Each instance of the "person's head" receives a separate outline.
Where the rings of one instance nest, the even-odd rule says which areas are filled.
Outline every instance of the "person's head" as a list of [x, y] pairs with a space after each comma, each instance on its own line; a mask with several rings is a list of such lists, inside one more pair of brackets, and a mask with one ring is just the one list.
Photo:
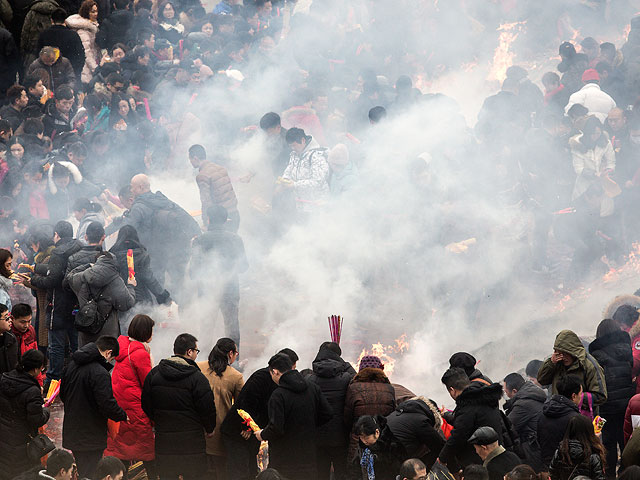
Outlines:
[[452, 367], [445, 372], [441, 380], [445, 386], [452, 399], [456, 399], [461, 394], [463, 390], [469, 386], [470, 382], [469, 378], [465, 371], [461, 368], [456, 367]]
[[555, 89], [559, 88], [560, 84], [560, 78], [558, 74], [554, 72], [546, 72], [542, 77], [542, 83], [544, 87], [546, 92], [550, 92], [555, 90]]
[[588, 115], [589, 111], [587, 108], [580, 104], [575, 104], [567, 110], [567, 114], [571, 120], [575, 122], [576, 120]]
[[12, 270], [11, 265], [12, 265], [13, 257], [12, 253], [8, 250], [0, 247], [0, 275], [6, 278], [10, 278], [12, 274]]
[[227, 367], [235, 362], [239, 356], [239, 352], [235, 341], [229, 338], [220, 338], [209, 354], [208, 361], [210, 370], [215, 373], [218, 377], [222, 377], [223, 374]]
[[67, 145], [65, 150], [68, 158], [70, 162], [79, 167], [83, 164], [86, 159], [88, 155], [88, 150], [86, 146], [83, 142], [79, 141]]
[[119, 355], [119, 345], [118, 341], [115, 337], [111, 336], [103, 335], [98, 338], [95, 343], [97, 347], [101, 354], [105, 359], [108, 363]]
[[133, 204], [135, 198], [134, 197], [131, 190], [131, 184], [123, 186], [118, 193], [119, 199], [125, 209], [130, 209]]
[[27, 105], [29, 101], [26, 88], [21, 85], [13, 85], [7, 89], [6, 93], [6, 97], [10, 105], [14, 107], [15, 109], [20, 110], [24, 109]]
[[108, 91], [112, 94], [118, 93], [123, 89], [124, 85], [124, 79], [119, 73], [113, 72], [106, 77], [105, 82]]
[[570, 375], [563, 375], [556, 381], [556, 388], [559, 394], [570, 400], [577, 405], [581, 405], [583, 389], [581, 382], [577, 377]]
[[520, 82], [514, 78], [510, 78], [508, 77], [503, 81], [501, 89], [504, 92], [508, 92], [513, 94], [518, 95], [519, 92]]
[[133, 177], [131, 181], [131, 192], [134, 198], [135, 198], [143, 194], [151, 191], [150, 182], [148, 177], [144, 174], [138, 174]]
[[462, 480], [489, 480], [489, 474], [487, 468], [482, 465], [472, 464], [465, 467], [462, 474]]
[[202, 163], [206, 160], [206, 151], [203, 145], [195, 144], [190, 147], [188, 151], [189, 159], [191, 163], [194, 168], [199, 168]]
[[466, 352], [457, 352], [450, 357], [449, 362], [450, 367], [458, 368], [462, 368], [468, 376], [472, 375], [475, 369], [477, 362], [476, 358], [472, 355]]
[[64, 165], [58, 162], [54, 162], [54, 164], [50, 167], [52, 168], [51, 177], [53, 181], [57, 188], [64, 190], [67, 188], [71, 181], [71, 173], [69, 169]]
[[596, 334], [596, 338], [600, 338], [607, 335], [620, 331], [620, 324], [612, 319], [603, 319], [599, 324], [597, 328]]
[[39, 53], [39, 58], [42, 63], [48, 67], [52, 66], [56, 62], [60, 55], [60, 52], [58, 48], [50, 46], [44, 46]]
[[601, 81], [606, 81], [611, 71], [611, 67], [609, 63], [605, 61], [601, 61], [596, 64], [595, 69], [598, 73], [599, 77]]
[[129, 326], [127, 334], [132, 339], [144, 343], [148, 343], [152, 340], [153, 330], [155, 323], [153, 319], [147, 315], [143, 314], [136, 314], [133, 318]]
[[112, 59], [115, 63], [119, 64], [126, 55], [128, 50], [127, 46], [121, 43], [117, 43], [112, 46], [110, 50], [110, 54]]
[[294, 127], [288, 130], [286, 136], [286, 142], [294, 152], [300, 154], [304, 151], [312, 137], [306, 135], [303, 129]]
[[585, 85], [590, 83], [599, 84], [600, 82], [600, 76], [597, 70], [592, 68], [593, 69], [588, 69], [583, 72], [582, 77], [582, 81]]
[[386, 118], [387, 114], [386, 109], [382, 106], [375, 106], [369, 110], [368, 115], [369, 120], [370, 124], [374, 125], [379, 123]]
[[320, 345], [319, 352], [324, 351], [322, 350], [327, 350], [332, 352], [339, 356], [343, 355], [342, 354], [342, 351], [339, 345], [335, 342], [331, 342], [327, 341], [328, 342], [325, 342]]
[[617, 50], [615, 45], [610, 42], [605, 42], [600, 45], [600, 56], [606, 60], [610, 65], [613, 65], [617, 54]]
[[151, 29], [146, 28], [139, 31], [137, 38], [138, 39], [137, 43], [146, 47], [152, 50], [156, 49], [155, 48], [155, 35]]
[[277, 113], [273, 112], [267, 112], [260, 120], [260, 128], [270, 136], [275, 136], [280, 135], [282, 127], [281, 126], [281, 118]]
[[384, 365], [381, 360], [378, 356], [370, 355], [365, 355], [360, 359], [359, 368], [358, 370], [361, 371], [367, 368], [372, 368], [382, 370], [384, 370]]
[[33, 135], [41, 139], [43, 138], [44, 132], [44, 124], [40, 119], [32, 118], [24, 121], [23, 128], [25, 134], [29, 135]]
[[184, 333], [177, 336], [174, 342], [173, 351], [175, 356], [179, 356], [195, 361], [200, 351], [198, 348], [198, 341], [196, 337], [188, 333]]
[[93, 22], [97, 22], [98, 16], [98, 6], [94, 0], [84, 0], [81, 5], [79, 9], [78, 14], [82, 17], [90, 20]]
[[477, 429], [468, 440], [468, 443], [472, 444], [478, 456], [484, 461], [498, 446], [499, 437], [496, 431], [492, 427], [484, 426]]
[[296, 352], [289, 348], [285, 348], [276, 353], [286, 355], [291, 361], [293, 370], [294, 369], [296, 369], [297, 363], [299, 359], [299, 358]]
[[585, 37], [580, 44], [582, 48], [582, 52], [587, 55], [590, 61], [596, 58], [600, 54], [599, 43], [592, 37]]
[[375, 444], [380, 436], [381, 432], [381, 427], [374, 416], [366, 415], [360, 417], [354, 425], [354, 432], [362, 444], [368, 447]]
[[63, 25], [65, 23], [66, 19], [68, 16], [67, 12], [64, 9], [60, 8], [56, 8], [51, 14], [51, 19], [53, 24], [59, 25]]
[[400, 75], [397, 79], [395, 84], [395, 88], [398, 95], [406, 95], [410, 93], [413, 87], [411, 78], [407, 75]]
[[626, 125], [626, 117], [625, 112], [621, 108], [615, 107], [609, 113], [606, 120], [612, 132], [616, 133], [622, 131]]
[[618, 324], [628, 328], [632, 327], [636, 322], [640, 316], [640, 312], [638, 310], [635, 306], [625, 304], [618, 307], [613, 315], [613, 320], [615, 320]]
[[20, 137], [13, 137], [9, 142], [9, 149], [12, 157], [18, 160], [22, 160], [24, 156], [24, 146]]
[[25, 351], [25, 353], [21, 357], [16, 368], [17, 372], [25, 373], [35, 378], [41, 374], [45, 364], [45, 357], [43, 353], [36, 349]]
[[511, 373], [505, 377], [503, 381], [503, 387], [504, 391], [508, 398], [513, 398], [517, 392], [521, 389], [525, 382], [525, 380], [520, 374], [516, 373]]
[[13, 305], [11, 312], [12, 320], [13, 325], [16, 330], [22, 333], [26, 333], [31, 325], [32, 317], [33, 312], [31, 306], [22, 302], [17, 304]]
[[28, 93], [39, 99], [43, 96], [44, 92], [44, 86], [42, 81], [40, 77], [36, 75], [27, 75], [24, 80], [23, 83]]
[[415, 458], [411, 458], [404, 461], [400, 468], [398, 479], [401, 480], [427, 480], [427, 473], [426, 465], [419, 459]]
[[75, 200], [72, 207], [72, 210], [77, 221], [81, 221], [84, 216], [88, 213], [95, 213], [101, 211], [102, 207], [98, 204], [94, 202], [91, 202], [88, 198], [84, 197], [80, 197]]
[[278, 353], [271, 358], [268, 363], [269, 372], [274, 383], [279, 384], [282, 375], [292, 370], [294, 365], [289, 356], [282, 353]]
[[85, 239], [88, 245], [95, 246], [102, 246], [104, 242], [105, 238], [105, 231], [103, 226], [100, 222], [92, 221], [87, 227], [85, 235]]
[[510, 472], [509, 472], [504, 476], [504, 480], [546, 480], [549, 478], [548, 475], [536, 473], [534, 469], [530, 466], [525, 464], [515, 466]]
[[57, 110], [61, 113], [67, 115], [71, 110], [74, 104], [74, 99], [75, 99], [73, 90], [69, 86], [64, 85], [56, 89], [55, 94], [55, 105]]
[[115, 457], [111, 456], [104, 456], [97, 464], [93, 478], [96, 480], [122, 480], [125, 474], [126, 469], [122, 461]]
[[5, 141], [9, 139], [13, 134], [13, 131], [10, 123], [8, 120], [0, 119], [0, 138], [4, 139]]
[[47, 459], [45, 474], [57, 480], [72, 480], [77, 469], [73, 455], [68, 451], [58, 448], [50, 453]]
[[600, 139], [602, 135], [603, 129], [602, 124], [598, 118], [594, 116], [589, 116], [586, 121], [582, 129], [583, 135], [581, 142], [588, 146], [592, 146], [596, 144]]
[[114, 8], [114, 10], [125, 10], [129, 9], [130, 4], [130, 0], [113, 0], [112, 5]]
[[209, 222], [209, 228], [214, 227], [219, 228], [226, 224], [228, 217], [228, 212], [223, 206], [219, 205], [213, 205], [210, 207], [208, 207], [206, 211]]
[[535, 359], [528, 362], [525, 368], [525, 373], [528, 378], [539, 386], [537, 380], [537, 376], [539, 371], [542, 366], [543, 362], [540, 360]]
[[625, 468], [623, 472], [619, 474], [618, 479], [621, 480], [640, 480], [640, 466], [636, 465], [632, 465], [626, 468]]
[[571, 440], [579, 442], [583, 448], [585, 458], [589, 458], [591, 454], [598, 454], [604, 464], [604, 448], [595, 434], [592, 421], [585, 416], [581, 415], [575, 415], [570, 419], [563, 438], [559, 445], [558, 449], [564, 459], [569, 459], [569, 443]]
[[73, 239], [73, 226], [67, 221], [62, 220], [57, 222], [54, 228], [54, 238], [53, 236], [54, 244], [61, 240], [66, 239]]
[[5, 304], [0, 303], [0, 334], [11, 331], [12, 322], [11, 315], [8, 308]]
[[176, 10], [173, 4], [169, 1], [165, 1], [160, 3], [158, 10], [158, 17], [160, 21], [165, 20], [173, 20], [176, 15]]

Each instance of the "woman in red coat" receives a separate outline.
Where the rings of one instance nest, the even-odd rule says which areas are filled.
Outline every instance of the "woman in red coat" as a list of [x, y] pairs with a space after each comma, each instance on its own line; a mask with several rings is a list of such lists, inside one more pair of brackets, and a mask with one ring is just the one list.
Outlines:
[[144, 413], [141, 406], [141, 398], [142, 388], [146, 377], [153, 366], [148, 343], [151, 341], [154, 322], [149, 316], [140, 314], [134, 317], [129, 325], [128, 336], [121, 335], [118, 339], [120, 350], [112, 376], [113, 393], [117, 402], [126, 412], [129, 418], [129, 422], [121, 422], [117, 435], [113, 438], [109, 435], [107, 445], [104, 455], [117, 457], [125, 462], [143, 460], [149, 479], [155, 478], [154, 465], [154, 436], [150, 419]]

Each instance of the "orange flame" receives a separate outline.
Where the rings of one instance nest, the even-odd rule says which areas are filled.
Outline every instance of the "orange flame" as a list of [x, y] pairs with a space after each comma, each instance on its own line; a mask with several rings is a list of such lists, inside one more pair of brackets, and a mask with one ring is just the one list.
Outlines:
[[395, 345], [384, 345], [379, 342], [372, 345], [370, 350], [364, 349], [361, 352], [356, 363], [356, 370], [359, 370], [360, 363], [363, 357], [369, 355], [377, 356], [382, 361], [386, 375], [390, 377], [393, 373], [395, 367], [396, 359], [390, 354], [405, 354], [411, 346], [407, 340], [407, 335], [403, 334], [398, 338], [394, 340]]
[[264, 471], [268, 466], [269, 462], [268, 443], [269, 442], [263, 441], [260, 446], [259, 451], [257, 455], [257, 465], [260, 471]]
[[527, 21], [517, 22], [502, 24], [497, 29], [500, 33], [498, 42], [498, 46], [495, 50], [492, 65], [487, 80], [492, 81], [497, 81], [502, 82], [506, 77], [506, 70], [512, 65], [515, 54], [510, 50], [513, 43], [518, 37]]

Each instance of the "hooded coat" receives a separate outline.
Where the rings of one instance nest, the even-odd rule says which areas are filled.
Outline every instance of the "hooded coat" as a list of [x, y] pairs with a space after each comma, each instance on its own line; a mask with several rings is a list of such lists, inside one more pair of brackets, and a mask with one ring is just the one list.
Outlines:
[[573, 416], [580, 415], [578, 407], [569, 399], [561, 395], [554, 395], [543, 405], [542, 414], [538, 420], [537, 433], [538, 442], [540, 446], [543, 465], [548, 466], [552, 459], [553, 455], [564, 435], [570, 420]]
[[147, 376], [144, 382], [141, 399], [142, 409], [155, 425], [155, 443], [156, 465], [158, 472], [162, 478], [176, 477], [181, 474], [184, 478], [195, 478], [203, 476], [207, 470], [205, 431], [209, 433], [213, 432], [216, 425], [216, 415], [215, 400], [209, 383], [194, 361], [180, 356], [174, 356], [160, 361], [159, 365], [153, 368]]
[[316, 479], [317, 474], [316, 455], [316, 436], [318, 427], [325, 424], [333, 418], [334, 413], [332, 408], [318, 386], [304, 379], [298, 370], [292, 370], [283, 374], [276, 389], [269, 400], [269, 423], [262, 431], [262, 438], [269, 442], [269, 466], [277, 470], [284, 476], [290, 478], [303, 478]]
[[57, 242], [52, 252], [48, 263], [36, 264], [34, 274], [31, 279], [31, 284], [38, 289], [43, 290], [49, 290], [53, 292], [53, 313], [49, 327], [54, 330], [61, 329], [67, 329], [73, 327], [74, 319], [72, 312], [76, 303], [76, 297], [74, 293], [63, 287], [63, 283], [68, 262], [70, 256], [77, 252], [81, 249], [81, 244], [72, 238], [64, 238]]
[[549, 471], [551, 480], [570, 480], [579, 476], [583, 476], [592, 480], [605, 480], [603, 463], [600, 457], [597, 453], [593, 453], [587, 457], [584, 451], [582, 444], [576, 440], [569, 440], [568, 443], [569, 462], [564, 458], [559, 451], [556, 451], [551, 462]]
[[385, 416], [394, 411], [396, 406], [395, 397], [395, 391], [388, 378], [381, 369], [371, 368], [363, 368], [353, 379], [347, 390], [344, 411], [344, 421], [351, 433], [347, 458], [349, 462], [356, 454], [358, 443], [358, 438], [353, 431], [353, 427], [358, 418], [365, 415], [378, 415]]
[[346, 447], [348, 443], [349, 432], [344, 423], [344, 410], [347, 390], [351, 381], [356, 374], [352, 366], [341, 358], [337, 353], [325, 348], [320, 350], [312, 364], [313, 373], [308, 379], [318, 386], [332, 408], [334, 413], [332, 419], [318, 429], [317, 446], [322, 447]]
[[607, 386], [603, 369], [595, 358], [588, 354], [579, 338], [573, 331], [563, 330], [556, 337], [554, 344], [554, 349], [571, 355], [576, 360], [567, 367], [561, 362], [554, 364], [550, 358], [545, 360], [538, 373], [538, 382], [542, 385], [552, 385], [552, 394], [558, 394], [557, 381], [564, 374], [577, 377], [583, 387], [583, 392], [592, 394], [594, 405], [603, 405], [607, 399]]
[[107, 445], [107, 418], [120, 423], [126, 420], [127, 414], [118, 404], [113, 395], [111, 377], [109, 373], [112, 367], [103, 356], [95, 343], [89, 343], [73, 353], [71, 360], [65, 368], [61, 380], [60, 397], [64, 404], [63, 437], [63, 447], [72, 451], [103, 451]]
[[632, 379], [633, 357], [629, 333], [622, 331], [617, 331], [594, 340], [589, 346], [589, 351], [603, 368], [607, 390], [607, 401], [600, 408], [601, 415], [605, 418], [609, 415], [621, 415], [626, 409], [629, 401], [635, 392], [635, 385]]
[[151, 422], [142, 409], [141, 402], [142, 389], [146, 378], [152, 367], [151, 357], [148, 344], [142, 343], [123, 335], [118, 338], [119, 348], [119, 354], [116, 358], [116, 363], [112, 376], [112, 385], [114, 398], [125, 411], [129, 419], [127, 423], [122, 423], [115, 438], [109, 437], [107, 441], [107, 448], [104, 453], [105, 456], [113, 456], [123, 459], [133, 459], [147, 461], [155, 459], [154, 444], [154, 436]]
[[0, 428], [2, 432], [0, 436], [0, 479], [11, 479], [35, 465], [27, 459], [27, 444], [37, 433], [38, 428], [47, 423], [49, 419], [49, 411], [43, 407], [43, 400], [39, 383], [35, 378], [26, 373], [14, 370], [3, 374], [0, 380]]
[[92, 80], [93, 73], [97, 67], [100, 57], [99, 47], [96, 44], [96, 35], [98, 31], [98, 23], [92, 21], [77, 14], [73, 14], [66, 19], [66, 25], [77, 32], [82, 42], [85, 53], [85, 63], [81, 75], [82, 83], [88, 83]]
[[118, 337], [119, 333], [119, 312], [125, 312], [134, 306], [136, 300], [134, 286], [126, 283], [121, 279], [115, 258], [110, 254], [105, 254], [98, 258], [95, 264], [81, 266], [68, 273], [67, 278], [70, 287], [77, 296], [79, 308], [83, 307], [91, 297], [96, 298], [99, 312], [107, 318], [102, 329], [94, 335], [80, 332], [79, 344], [85, 344], [95, 340], [102, 335], [110, 335]]
[[30, 7], [23, 24], [21, 34], [20, 44], [22, 56], [25, 65], [30, 65], [37, 55], [37, 44], [40, 33], [51, 26], [51, 15], [60, 5], [54, 0], [36, 0]]
[[392, 413], [386, 417], [387, 425], [393, 435], [403, 447], [407, 458], [419, 458], [425, 463], [428, 472], [430, 471], [445, 443], [444, 437], [440, 429], [441, 423], [441, 417], [435, 415], [431, 407], [424, 401], [417, 398], [403, 403]]
[[503, 424], [502, 415], [498, 407], [503, 392], [501, 384], [495, 383], [486, 386], [480, 382], [473, 382], [464, 389], [456, 399], [456, 407], [454, 411], [454, 417], [453, 430], [439, 456], [441, 462], [447, 464], [450, 470], [455, 466], [465, 467], [470, 464], [482, 464], [481, 460], [468, 440], [476, 429], [482, 426], [491, 426], [498, 434], [500, 443], [503, 444]]

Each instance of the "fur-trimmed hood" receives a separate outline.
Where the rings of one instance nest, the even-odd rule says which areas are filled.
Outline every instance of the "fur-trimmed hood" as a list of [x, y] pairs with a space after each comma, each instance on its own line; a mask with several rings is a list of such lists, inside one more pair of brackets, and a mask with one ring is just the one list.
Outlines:
[[90, 31], [92, 34], [96, 34], [98, 30], [98, 24], [96, 21], [95, 23], [88, 19], [83, 17], [78, 14], [73, 14], [66, 19], [65, 22], [68, 27], [74, 30], [81, 30], [81, 29]]
[[630, 305], [640, 309], [640, 296], [628, 294], [616, 296], [613, 300], [612, 299], [609, 303], [604, 309], [602, 318], [606, 318], [611, 319], [618, 308], [623, 305]]
[[[67, 161], [60, 161], [56, 162], [67, 168], [71, 173], [72, 179], [75, 184], [80, 184], [83, 179], [82, 175], [77, 166], [71, 162]], [[56, 196], [58, 189], [53, 180], [53, 170], [55, 167], [55, 163], [51, 165], [48, 171], [48, 186], [51, 194]]]
[[390, 384], [389, 378], [385, 375], [384, 371], [376, 368], [364, 368], [354, 377], [351, 383], [383, 383]]

